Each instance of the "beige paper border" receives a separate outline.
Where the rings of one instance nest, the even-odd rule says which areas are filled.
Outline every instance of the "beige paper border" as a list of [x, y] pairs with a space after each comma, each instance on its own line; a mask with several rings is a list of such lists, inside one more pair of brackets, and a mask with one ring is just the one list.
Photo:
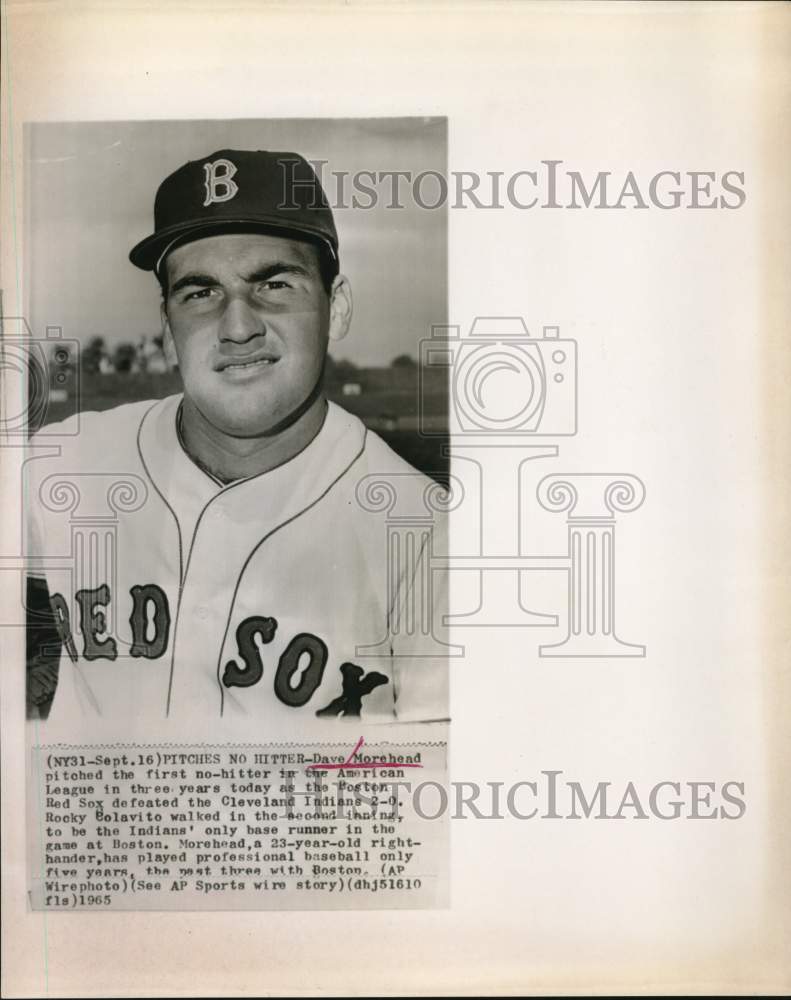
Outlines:
[[787, 8], [770, 10], [761, 30], [766, 72], [761, 111], [762, 154], [766, 165], [764, 213], [766, 232], [760, 248], [765, 309], [758, 335], [763, 345], [764, 452], [766, 519], [764, 525], [763, 575], [766, 585], [765, 646], [764, 650], [766, 703], [769, 708], [770, 753], [765, 763], [772, 782], [774, 808], [767, 852], [769, 881], [767, 899], [769, 912], [765, 971], [776, 970], [778, 991], [788, 991], [791, 980], [791, 839], [787, 834], [791, 824], [791, 795], [788, 790], [791, 750], [789, 650], [791, 646], [791, 440], [791, 271], [791, 187], [788, 182], [791, 153], [791, 11]]
[[[766, 583], [765, 686], [772, 740], [767, 766], [775, 784], [772, 836], [767, 844], [766, 910], [761, 926], [745, 928], [745, 950], [739, 954], [709, 953], [670, 968], [648, 956], [625, 955], [621, 966], [575, 966], [572, 942], [563, 965], [526, 968], [515, 950], [508, 960], [492, 966], [485, 943], [486, 930], [467, 915], [452, 925], [447, 914], [421, 914], [402, 924], [369, 915], [283, 914], [172, 915], [168, 914], [67, 915], [69, 923], [24, 912], [23, 741], [24, 694], [21, 676], [9, 674], [10, 652], [21, 648], [21, 636], [4, 630], [2, 678], [3, 991], [7, 996], [307, 994], [320, 988], [329, 995], [402, 992], [474, 994], [652, 992], [731, 994], [783, 992], [789, 989], [789, 805], [786, 773], [789, 761], [788, 570], [790, 552], [788, 475], [791, 362], [788, 340], [789, 290], [789, 72], [791, 49], [787, 4], [610, 5], [484, 4], [303, 5], [299, 14], [281, 5], [174, 3], [159, 14], [156, 4], [49, 3], [45, 0], [4, 5], [3, 142], [2, 260], [6, 315], [19, 314], [15, 260], [25, 260], [22, 244], [21, 120], [104, 117], [113, 106], [117, 117], [174, 116], [179, 103], [183, 117], [234, 115], [235, 99], [219, 85], [223, 57], [212, 34], [219, 18], [248, 26], [236, 57], [261, 73], [260, 115], [342, 113], [344, 100], [333, 100], [334, 60], [360, 58], [360, 79], [380, 46], [418, 52], [432, 39], [438, 71], [456, 69], [463, 87], [467, 67], [454, 62], [453, 47], [493, 33], [506, 41], [527, 28], [567, 53], [571, 45], [588, 55], [612, 30], [648, 31], [652, 18], [675, 17], [680, 40], [690, 31], [755, 48], [766, 67], [762, 87], [754, 93], [755, 117], [760, 119], [765, 172], [751, 187], [763, 200], [761, 243], [766, 310], [752, 335], [765, 347], [766, 552], [762, 570]], [[315, 64], [323, 68], [312, 96], [294, 95], [281, 78], [273, 83], [255, 60], [255, 26], [280, 31], [300, 15], [302, 45], [315, 47]], [[392, 94], [371, 99], [371, 113], [444, 113], [428, 88], [423, 107], [404, 108], [395, 77]], [[7, 489], [14, 458], [4, 455], [3, 520], [17, 515], [15, 491]], [[338, 936], [357, 942], [353, 949], [338, 950]], [[9, 183], [8, 164], [15, 163], [15, 183]], [[125, 7], [130, 31], [122, 30]], [[249, 102], [237, 114], [249, 117]], [[508, 915], [516, 927], [520, 913]]]

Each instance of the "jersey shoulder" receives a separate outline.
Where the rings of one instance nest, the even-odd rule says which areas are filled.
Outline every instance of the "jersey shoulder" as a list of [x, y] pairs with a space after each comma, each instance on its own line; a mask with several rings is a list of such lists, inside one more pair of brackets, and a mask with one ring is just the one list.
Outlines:
[[430, 486], [434, 481], [403, 458], [374, 431], [367, 429], [365, 439], [365, 447], [364, 451], [366, 464], [371, 473], [382, 472], [383, 474], [406, 475], [413, 477], [416, 482], [420, 482], [426, 487]]
[[399, 455], [377, 434], [369, 429], [366, 433], [363, 460], [357, 470], [356, 495], [357, 502], [364, 510], [379, 511], [387, 509], [390, 515], [395, 517], [406, 516], [430, 517], [438, 531], [446, 530], [447, 511], [450, 495], [446, 487], [419, 470]]
[[57, 443], [63, 456], [81, 457], [85, 463], [106, 457], [106, 448], [117, 452], [136, 447], [137, 435], [143, 418], [148, 410], [162, 401], [154, 398], [135, 402], [122, 404], [103, 411], [83, 411], [62, 421], [47, 425], [33, 436], [30, 443], [33, 447]]

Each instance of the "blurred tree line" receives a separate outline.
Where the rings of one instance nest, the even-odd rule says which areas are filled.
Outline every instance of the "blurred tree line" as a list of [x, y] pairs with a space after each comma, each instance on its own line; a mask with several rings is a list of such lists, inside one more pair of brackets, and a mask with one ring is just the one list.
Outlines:
[[[96, 335], [90, 338], [82, 347], [79, 353], [79, 366], [82, 374], [92, 376], [114, 372], [124, 374], [144, 370], [153, 370], [147, 362], [153, 355], [164, 359], [164, 347], [162, 335], [142, 339], [138, 345], [125, 340], [109, 348], [104, 337]], [[331, 354], [326, 359], [325, 374], [328, 381], [341, 383], [354, 381], [360, 378], [367, 369], [347, 359], [335, 359]], [[405, 373], [417, 373], [418, 363], [412, 356], [404, 353], [393, 358], [389, 366], [380, 366]], [[65, 367], [74, 371], [75, 361], [71, 355]], [[53, 361], [56, 351], [61, 351], [65, 348], [57, 344], [53, 349]], [[63, 370], [62, 360], [58, 356], [58, 362]]]

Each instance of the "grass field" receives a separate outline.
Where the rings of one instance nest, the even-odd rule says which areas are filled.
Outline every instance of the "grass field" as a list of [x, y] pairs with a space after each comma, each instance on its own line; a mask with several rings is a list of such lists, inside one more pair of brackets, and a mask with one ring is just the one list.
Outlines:
[[[431, 429], [431, 435], [421, 434], [419, 429], [418, 370], [364, 369], [355, 375], [353, 384], [359, 387], [359, 394], [345, 394], [343, 384], [329, 382], [326, 387], [328, 397], [359, 417], [409, 463], [440, 482], [447, 483], [449, 460], [441, 454], [447, 442], [447, 384], [443, 378], [433, 377], [424, 396], [423, 412]], [[106, 410], [121, 404], [147, 399], [159, 399], [183, 390], [178, 371], [166, 374], [130, 374], [82, 375], [78, 391], [72, 379], [66, 388], [67, 399], [55, 398], [50, 400], [39, 426], [59, 421], [77, 412]]]

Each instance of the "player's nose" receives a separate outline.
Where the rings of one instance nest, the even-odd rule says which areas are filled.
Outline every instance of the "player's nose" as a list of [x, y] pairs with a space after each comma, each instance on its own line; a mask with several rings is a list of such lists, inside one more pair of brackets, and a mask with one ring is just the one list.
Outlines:
[[229, 299], [221, 317], [218, 334], [221, 341], [244, 343], [257, 335], [266, 335], [266, 326], [260, 314], [241, 296], [236, 296]]

